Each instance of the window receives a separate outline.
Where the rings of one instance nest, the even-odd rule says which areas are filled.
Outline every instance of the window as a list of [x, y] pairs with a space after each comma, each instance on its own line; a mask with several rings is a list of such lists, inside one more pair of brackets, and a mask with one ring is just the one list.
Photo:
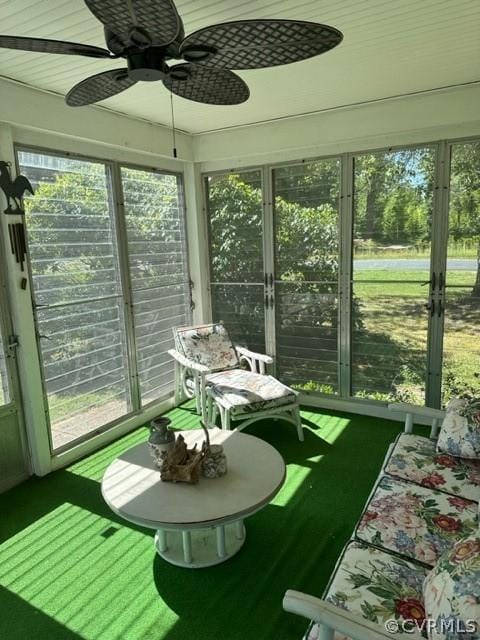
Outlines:
[[264, 266], [263, 255], [263, 209], [261, 171], [251, 170], [243, 172], [217, 175], [206, 178], [206, 186], [208, 201], [208, 214], [210, 245], [210, 283], [212, 306], [212, 316], [214, 321], [224, 321], [227, 328], [234, 341], [256, 351], [265, 352]]
[[122, 167], [121, 172], [132, 292], [137, 364], [142, 405], [170, 393], [173, 386], [174, 370], [172, 359], [167, 352], [173, 345], [172, 327], [186, 325], [190, 320], [189, 295], [189, 279], [187, 267], [186, 242], [181, 181], [178, 176]]
[[275, 256], [275, 321], [277, 372], [282, 380], [296, 388], [338, 394], [338, 301], [340, 160], [335, 158], [278, 168], [273, 171]]
[[453, 144], [451, 150], [451, 164], [447, 259], [444, 305], [445, 309], [442, 400], [445, 404], [451, 397], [463, 392], [469, 392], [475, 395], [480, 395], [480, 195], [480, 142]]
[[352, 299], [352, 390], [354, 396], [380, 400], [398, 400], [424, 404], [427, 357], [427, 333], [429, 316], [425, 309], [428, 298], [428, 283], [430, 276], [431, 230], [435, 152], [428, 147], [355, 156], [354, 185], [353, 266]]
[[215, 320], [224, 319], [247, 345], [263, 350], [264, 330], [268, 352], [274, 357], [278, 378], [301, 391], [386, 403], [396, 401], [439, 407], [455, 394], [466, 392], [478, 395], [480, 388], [480, 144], [479, 140], [381, 150], [252, 170], [205, 176], [209, 216], [212, 312]]
[[[27, 230], [37, 330], [50, 423], [53, 449], [61, 448], [100, 429], [145, 404], [165, 396], [173, 390], [173, 364], [165, 352], [171, 345], [171, 326], [184, 323], [189, 316], [186, 247], [180, 177], [173, 175], [120, 167], [114, 164], [29, 151], [19, 151], [18, 158], [22, 173], [30, 179], [36, 193], [25, 201]], [[120, 192], [122, 183], [125, 200], [124, 209], [114, 204], [122, 201]]]

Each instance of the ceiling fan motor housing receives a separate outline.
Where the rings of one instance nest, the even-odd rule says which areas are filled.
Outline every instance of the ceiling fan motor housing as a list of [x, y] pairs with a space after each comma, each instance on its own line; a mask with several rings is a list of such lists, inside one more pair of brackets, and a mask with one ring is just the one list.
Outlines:
[[168, 67], [165, 61], [165, 52], [163, 48], [152, 47], [133, 53], [127, 54], [128, 74], [131, 80], [138, 81], [154, 81], [163, 80], [168, 73]]

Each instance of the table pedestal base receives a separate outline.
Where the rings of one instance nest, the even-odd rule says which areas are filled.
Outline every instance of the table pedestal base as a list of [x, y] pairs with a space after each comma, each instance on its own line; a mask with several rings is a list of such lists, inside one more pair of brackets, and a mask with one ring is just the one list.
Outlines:
[[159, 555], [168, 562], [175, 565], [188, 568], [201, 568], [215, 565], [225, 561], [238, 552], [245, 542], [245, 528], [242, 520], [232, 523], [209, 528], [182, 530], [172, 530], [158, 529], [155, 535], [155, 546]]

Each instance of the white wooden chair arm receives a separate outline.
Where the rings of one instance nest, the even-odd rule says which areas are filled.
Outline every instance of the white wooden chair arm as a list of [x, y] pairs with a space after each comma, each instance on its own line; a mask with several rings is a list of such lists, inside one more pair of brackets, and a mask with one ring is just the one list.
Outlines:
[[266, 364], [273, 364], [273, 358], [265, 354], [254, 352], [244, 347], [240, 346], [234, 346], [238, 354], [258, 361], [263, 362]]
[[189, 359], [175, 350], [171, 349], [172, 350], [168, 350], [168, 354], [178, 362], [178, 363], [187, 368], [202, 374], [211, 373], [210, 369], [204, 365], [195, 362]]
[[[293, 613], [322, 624], [345, 635], [353, 640], [391, 640], [395, 635], [379, 628], [379, 626], [359, 616], [346, 611], [328, 602], [304, 593], [292, 590], [288, 590], [285, 594], [283, 601], [283, 610]], [[416, 640], [423, 640], [420, 632], [410, 633], [406, 637]]]

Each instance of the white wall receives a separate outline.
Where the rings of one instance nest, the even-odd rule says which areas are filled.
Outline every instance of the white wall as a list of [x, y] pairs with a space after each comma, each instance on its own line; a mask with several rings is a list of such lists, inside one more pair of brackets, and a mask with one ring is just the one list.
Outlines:
[[172, 156], [172, 136], [169, 128], [115, 113], [98, 106], [75, 108], [68, 107], [62, 97], [46, 92], [32, 89], [16, 82], [0, 79], [0, 122], [14, 126], [15, 142], [19, 135], [27, 135], [33, 144], [44, 146], [46, 141], [50, 147], [55, 149], [60, 142], [62, 150], [75, 152], [79, 154], [92, 155], [94, 148], [97, 156], [118, 159], [118, 153], [124, 161], [128, 157], [129, 162], [154, 163], [156, 167], [161, 159], [163, 168], [177, 170], [182, 167], [182, 161], [192, 161], [193, 157], [191, 136], [178, 131], [176, 140], [179, 160], [175, 161]]
[[286, 161], [370, 149], [432, 141], [448, 138], [457, 138], [480, 135], [480, 84], [451, 90], [445, 90], [351, 107], [332, 110], [307, 116], [291, 118], [247, 127], [240, 127], [195, 136], [193, 149], [195, 161], [201, 164], [201, 171], [210, 171]]

